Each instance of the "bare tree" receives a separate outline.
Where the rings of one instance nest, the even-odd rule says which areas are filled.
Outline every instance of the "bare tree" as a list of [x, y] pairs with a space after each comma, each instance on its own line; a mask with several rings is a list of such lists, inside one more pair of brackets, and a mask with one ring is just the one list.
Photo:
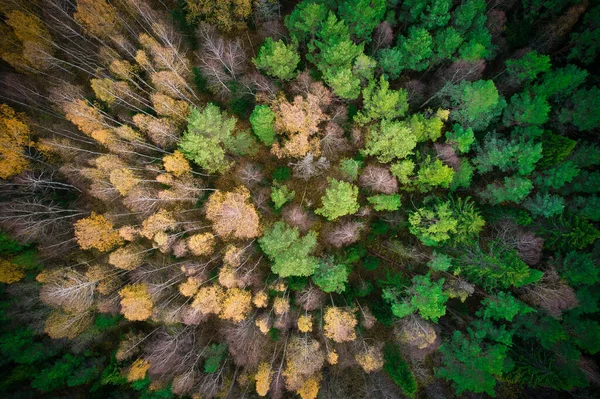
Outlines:
[[327, 232], [325, 236], [328, 243], [329, 243], [335, 247], [338, 248], [352, 244], [356, 242], [360, 239], [360, 234], [364, 226], [362, 223], [349, 221], [336, 224], [331, 231]]
[[329, 161], [324, 157], [320, 157], [316, 160], [312, 152], [308, 152], [302, 159], [296, 162], [292, 162], [288, 165], [292, 166], [293, 172], [295, 177], [305, 180], [322, 175], [325, 170], [329, 169], [330, 165]]
[[541, 307], [545, 310], [552, 316], [556, 318], [560, 318], [563, 312], [578, 306], [578, 301], [574, 290], [565, 283], [554, 269], [550, 268], [536, 284], [524, 287], [521, 297], [525, 302]]
[[386, 194], [391, 194], [398, 191], [398, 184], [397, 180], [390, 172], [388, 168], [381, 166], [370, 165], [365, 167], [359, 179], [359, 184], [363, 187], [367, 188], [375, 192]]
[[456, 171], [460, 168], [460, 160], [452, 146], [448, 144], [435, 143], [434, 146], [438, 156], [438, 158], [451, 167]]
[[388, 47], [392, 44], [394, 37], [393, 31], [391, 26], [388, 21], [383, 21], [376, 27], [372, 39], [371, 48], [374, 55], [379, 49]]
[[225, 39], [218, 34], [216, 27], [203, 22], [198, 29], [197, 35], [200, 40], [201, 51], [199, 56], [200, 60], [200, 67], [204, 75], [207, 79], [210, 87], [216, 94], [222, 97], [227, 97], [231, 92], [227, 82], [239, 80], [247, 68], [247, 57], [239, 38], [233, 40]]

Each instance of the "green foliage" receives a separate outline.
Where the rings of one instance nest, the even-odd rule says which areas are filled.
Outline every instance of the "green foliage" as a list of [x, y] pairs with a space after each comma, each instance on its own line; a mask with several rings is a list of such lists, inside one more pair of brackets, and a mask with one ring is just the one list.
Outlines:
[[257, 68], [262, 70], [269, 75], [282, 80], [288, 80], [294, 78], [297, 74], [296, 69], [300, 60], [300, 56], [297, 50], [297, 43], [293, 43], [286, 45], [282, 40], [274, 41], [271, 37], [267, 37], [265, 41], [259, 50], [258, 55], [253, 61]]
[[582, 170], [573, 181], [571, 185], [568, 186], [566, 190], [563, 189], [565, 193], [571, 192], [586, 193], [596, 193], [600, 192], [600, 171], [592, 171]]
[[571, 51], [567, 57], [571, 60], [577, 60], [586, 65], [592, 64], [597, 57], [598, 53], [600, 50], [600, 28], [597, 22], [600, 18], [600, 7], [596, 5], [584, 14], [583, 22], [583, 26], [580, 32], [572, 33], [570, 43]]
[[0, 336], [0, 351], [5, 358], [20, 364], [32, 364], [38, 361], [43, 360], [55, 354], [52, 349], [35, 340], [33, 331], [29, 328], [22, 328], [8, 331]]
[[434, 37], [434, 47], [435, 57], [439, 60], [447, 59], [451, 59], [456, 52], [460, 45], [463, 43], [464, 39], [457, 30], [453, 27], [448, 27], [443, 30], [437, 32]]
[[332, 221], [337, 219], [342, 216], [356, 213], [359, 209], [358, 198], [358, 187], [350, 183], [334, 179], [329, 180], [330, 187], [326, 189], [325, 196], [322, 197], [322, 207], [315, 210], [315, 213], [323, 216]]
[[545, 168], [556, 165], [566, 159], [575, 147], [577, 142], [566, 137], [554, 134], [546, 130], [542, 136], [542, 158], [538, 164], [540, 168]]
[[400, 76], [401, 72], [406, 69], [421, 71], [427, 68], [433, 53], [433, 39], [429, 32], [425, 29], [412, 26], [408, 28], [408, 37], [402, 36], [398, 36], [398, 45], [393, 48], [380, 50], [377, 55], [380, 65], [384, 72], [394, 79]]
[[491, 205], [496, 205], [505, 202], [513, 202], [518, 204], [526, 198], [533, 188], [533, 184], [529, 179], [518, 176], [512, 176], [510, 177], [505, 177], [503, 185], [498, 183], [488, 184], [485, 191], [481, 194], [483, 198], [487, 199]]
[[475, 207], [470, 198], [463, 199], [459, 198], [455, 200], [451, 198], [449, 200], [442, 202], [438, 200], [428, 207], [418, 209], [409, 215], [409, 231], [420, 239], [423, 244], [430, 246], [437, 246], [452, 238], [453, 244], [469, 241], [477, 236], [484, 226], [485, 222]]
[[418, 142], [422, 142], [430, 140], [435, 141], [441, 136], [441, 132], [444, 124], [441, 118], [437, 115], [427, 118], [421, 114], [412, 114], [408, 120], [410, 127]]
[[540, 73], [548, 72], [551, 67], [550, 57], [546, 55], [541, 55], [536, 52], [538, 51], [530, 51], [517, 60], [506, 60], [507, 73], [509, 77], [520, 83], [533, 81]]
[[422, 318], [436, 322], [442, 316], [446, 314], [446, 308], [445, 304], [448, 297], [443, 291], [443, 285], [445, 281], [443, 278], [437, 281], [431, 281], [429, 274], [425, 276], [415, 276], [412, 280], [412, 286], [403, 292], [400, 291], [398, 287], [391, 287], [383, 290], [383, 298], [391, 304], [392, 313], [397, 317], [402, 318], [414, 313], [418, 311]]
[[285, 24], [289, 31], [291, 36], [299, 41], [303, 41], [309, 39], [314, 39], [315, 35], [320, 29], [327, 16], [328, 11], [326, 6], [318, 1], [310, 0], [305, 0], [296, 5], [296, 6], [291, 13], [285, 19]]
[[223, 360], [227, 354], [227, 345], [223, 344], [213, 344], [206, 348], [206, 359], [204, 365], [204, 373], [215, 373], [219, 368]]
[[410, 398], [415, 398], [417, 391], [417, 383], [414, 375], [408, 363], [403, 359], [397, 346], [391, 343], [386, 343], [384, 349], [384, 363], [383, 370], [387, 373], [397, 386], [401, 389], [404, 394]]
[[393, 119], [403, 116], [408, 109], [407, 93], [404, 89], [396, 90], [390, 90], [388, 82], [382, 74], [378, 86], [375, 81], [371, 81], [368, 86], [364, 88], [362, 92], [363, 98], [363, 108], [354, 116], [354, 121], [360, 125], [364, 125], [374, 120]]
[[225, 112], [221, 112], [219, 107], [209, 102], [202, 112], [197, 107], [192, 107], [188, 119], [187, 131], [185, 131], [179, 144], [179, 148], [186, 157], [211, 173], [222, 173], [229, 167], [229, 163], [225, 157], [224, 143], [230, 140], [237, 121], [235, 117], [228, 117]]
[[444, 272], [449, 270], [452, 265], [452, 257], [449, 256], [443, 253], [438, 252], [434, 250], [432, 256], [431, 260], [426, 264], [431, 270]]
[[286, 185], [276, 185], [271, 188], [271, 199], [275, 205], [275, 209], [280, 209], [285, 203], [290, 201], [294, 199], [295, 195], [295, 191], [290, 191]]
[[542, 188], [549, 189], [558, 189], [570, 182], [580, 173], [580, 169], [571, 161], [564, 161], [553, 167], [545, 170], [535, 179], [537, 185]]
[[259, 239], [260, 247], [272, 262], [271, 270], [281, 277], [298, 276], [309, 276], [313, 274], [318, 265], [318, 259], [309, 255], [315, 248], [317, 235], [314, 231], [310, 231], [301, 238], [297, 228], [290, 227], [283, 222], [279, 221], [266, 230], [262, 238]]
[[454, 172], [452, 168], [444, 164], [438, 159], [433, 160], [428, 156], [419, 169], [416, 180], [413, 182], [421, 192], [427, 192], [436, 187], [448, 188], [452, 182], [454, 174]]
[[76, 386], [86, 384], [99, 375], [100, 371], [95, 363], [90, 364], [83, 356], [76, 356], [69, 354], [65, 354], [64, 356], [49, 367], [44, 369], [34, 377], [31, 386], [42, 392], [49, 392], [57, 389]]
[[553, 70], [544, 74], [540, 84], [535, 85], [532, 89], [535, 94], [540, 96], [549, 98], [554, 97], [566, 97], [571, 95], [586, 79], [589, 72], [569, 63], [567, 66]]
[[453, 192], [460, 188], [470, 188], [472, 178], [475, 170], [467, 158], [459, 158], [459, 167], [457, 171], [455, 171], [452, 182], [450, 188]]
[[24, 250], [27, 246], [22, 245], [17, 241], [11, 239], [9, 235], [5, 233], [0, 231], [0, 256], [9, 256], [14, 255]]
[[482, 317], [487, 320], [489, 319], [494, 320], [506, 320], [510, 322], [518, 314], [525, 314], [533, 312], [535, 310], [516, 298], [507, 292], [501, 291], [493, 296], [486, 297], [481, 303], [483, 307], [477, 312], [477, 316]]
[[505, 139], [495, 134], [488, 134], [483, 141], [483, 145], [477, 147], [477, 155], [473, 161], [479, 173], [487, 173], [492, 171], [495, 167], [504, 172], [514, 171], [523, 176], [529, 175], [535, 168], [536, 163], [542, 158], [542, 144], [533, 142], [522, 137], [517, 137], [510, 140]]
[[580, 168], [587, 168], [593, 166], [600, 165], [600, 148], [594, 143], [580, 141], [571, 156], [571, 160]]
[[383, 20], [386, 9], [386, 0], [346, 0], [339, 5], [338, 11], [341, 18], [348, 24], [349, 30], [353, 37], [360, 41], [370, 42], [371, 38], [371, 33], [379, 23]]
[[103, 314], [98, 314], [95, 319], [94, 322], [95, 327], [102, 331], [109, 329], [118, 325], [119, 321], [123, 319], [122, 315], [118, 314], [117, 315]]
[[449, 96], [452, 109], [451, 118], [456, 121], [464, 127], [470, 127], [475, 131], [482, 130], [486, 128], [495, 117], [499, 116], [506, 105], [505, 100], [499, 94], [493, 81], [480, 80], [475, 82], [463, 81], [456, 85], [446, 85], [442, 91], [445, 94]]
[[414, 161], [407, 159], [393, 164], [390, 168], [391, 173], [396, 177], [401, 184], [407, 185], [412, 184], [411, 176], [413, 175], [415, 166]]
[[324, 72], [324, 79], [333, 90], [337, 96], [345, 100], [354, 100], [360, 95], [360, 79], [353, 73], [351, 69], [344, 69], [332, 70], [330, 69]]
[[311, 277], [313, 281], [322, 291], [327, 293], [336, 292], [340, 294], [345, 291], [345, 285], [348, 281], [349, 271], [347, 266], [343, 263], [336, 262], [332, 256], [328, 256], [319, 260], [318, 266], [315, 272]]
[[401, 197], [399, 194], [395, 194], [385, 195], [381, 194], [368, 197], [367, 199], [373, 206], [376, 211], [394, 211], [400, 209], [401, 205]]
[[272, 179], [277, 182], [282, 182], [287, 180], [290, 179], [291, 175], [291, 168], [287, 167], [283, 166], [285, 167], [280, 167], [276, 168], [272, 175]]
[[504, 111], [503, 122], [506, 126], [520, 125], [542, 125], [548, 121], [549, 113], [551, 108], [546, 98], [542, 96], [533, 94], [528, 91], [523, 92], [512, 96], [509, 104]]
[[570, 251], [565, 256], [559, 269], [560, 275], [567, 281], [570, 286], [589, 285], [596, 284], [600, 279], [600, 270], [592, 255], [593, 254], [575, 251]]
[[530, 198], [523, 202], [523, 206], [535, 216], [542, 216], [548, 218], [562, 213], [564, 208], [564, 201], [563, 197], [545, 192], [546, 193], [538, 192], [534, 197]]
[[595, 222], [600, 221], [600, 196], [593, 195], [591, 196], [577, 196], [573, 197], [569, 203], [569, 211], [576, 214], [581, 217], [588, 219]]
[[417, 142], [416, 136], [412, 132], [409, 126], [402, 122], [398, 121], [381, 120], [380, 126], [371, 126], [368, 132], [365, 147], [363, 151], [366, 155], [376, 156], [379, 161], [383, 163], [387, 163], [397, 159], [401, 159], [412, 153], [412, 151], [415, 147]]
[[224, 143], [227, 150], [234, 155], [241, 156], [251, 156], [255, 155], [258, 151], [258, 144], [254, 136], [248, 131], [238, 131], [235, 135], [230, 137], [230, 140]]
[[600, 238], [600, 232], [590, 223], [586, 220], [576, 215], [567, 214], [563, 214], [553, 218], [543, 225], [540, 230], [545, 240], [543, 245], [548, 248], [560, 251], [581, 250], [594, 242], [598, 238]]
[[566, 123], [571, 123], [577, 127], [580, 131], [586, 131], [594, 129], [600, 126], [600, 89], [595, 86], [589, 89], [580, 89], [572, 96], [573, 107], [570, 109], [563, 109], [560, 115], [561, 122]]
[[473, 130], [470, 128], [464, 128], [458, 124], [454, 124], [452, 129], [445, 132], [446, 142], [449, 144], [459, 153], [468, 153], [473, 143], [475, 143], [475, 138]]
[[452, 233], [456, 232], [458, 222], [452, 213], [450, 201], [444, 202], [436, 202], [433, 206], [425, 208], [420, 208], [409, 214], [409, 231], [418, 238], [424, 244], [428, 246], [436, 246], [441, 244], [450, 239]]
[[459, 331], [455, 331], [450, 342], [444, 343], [439, 350], [443, 355], [443, 364], [436, 372], [436, 376], [446, 379], [454, 383], [458, 396], [467, 391], [478, 393], [486, 393], [491, 396], [495, 396], [496, 379], [502, 376], [508, 349], [504, 344], [485, 344], [481, 338], [470, 331], [468, 337]]
[[493, 241], [488, 244], [486, 250], [477, 244], [472, 244], [467, 247], [468, 251], [462, 251], [456, 254], [455, 263], [458, 267], [457, 271], [466, 276], [470, 281], [487, 289], [501, 288], [506, 289], [510, 287], [514, 287], [518, 288], [537, 281], [543, 274], [542, 272], [528, 267], [520, 258], [516, 250], [507, 248], [497, 241]]
[[462, 2], [456, 8], [452, 14], [452, 21], [455, 27], [462, 33], [471, 27], [472, 23], [476, 16], [480, 13], [485, 12], [486, 5], [484, 0], [467, 0]]
[[359, 171], [364, 162], [353, 159], [347, 158], [343, 158], [340, 162], [339, 170], [351, 181], [355, 181], [358, 177]]
[[250, 121], [253, 131], [263, 144], [270, 147], [275, 141], [275, 131], [274, 127], [275, 115], [273, 111], [266, 105], [257, 105], [254, 109], [250, 117]]

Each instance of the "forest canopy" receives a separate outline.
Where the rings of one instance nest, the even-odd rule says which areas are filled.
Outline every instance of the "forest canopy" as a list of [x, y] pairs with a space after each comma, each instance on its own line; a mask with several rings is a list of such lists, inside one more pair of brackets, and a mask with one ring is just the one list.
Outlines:
[[299, 398], [303, 399], [476, 398], [591, 398], [600, 397], [600, 112], [600, 2], [596, 0], [295, 0], [0, 0], [0, 398]]

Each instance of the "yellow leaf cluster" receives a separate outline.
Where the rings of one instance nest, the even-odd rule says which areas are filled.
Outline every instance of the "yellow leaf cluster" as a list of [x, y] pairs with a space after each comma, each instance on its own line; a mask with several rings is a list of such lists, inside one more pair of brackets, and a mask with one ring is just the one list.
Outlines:
[[214, 235], [208, 232], [204, 233], [196, 234], [188, 238], [187, 242], [187, 246], [191, 253], [196, 256], [203, 256], [212, 254], [214, 250], [215, 242]]
[[202, 281], [198, 278], [194, 277], [189, 277], [186, 281], [180, 284], [178, 288], [180, 292], [183, 296], [190, 297], [194, 296], [197, 292], [200, 286], [201, 282]]
[[77, 0], [77, 9], [74, 15], [75, 20], [90, 34], [102, 38], [107, 38], [117, 33], [118, 26], [117, 23], [117, 17], [115, 8], [104, 0]]
[[366, 350], [356, 355], [355, 358], [357, 362], [362, 368], [366, 373], [371, 373], [379, 370], [383, 367], [384, 361], [383, 354], [380, 348], [372, 347], [368, 347]]
[[333, 350], [329, 352], [327, 356], [327, 362], [332, 365], [334, 365], [338, 363], [338, 359], [339, 357], [336, 351], [334, 350]]
[[23, 121], [23, 116], [15, 112], [12, 108], [2, 103], [0, 106], [0, 179], [7, 179], [20, 173], [27, 168], [28, 162], [23, 153], [23, 147], [29, 143], [30, 129]]
[[88, 328], [89, 328], [92, 323], [93, 318], [91, 313], [88, 312], [80, 314], [72, 314], [59, 311], [53, 311], [48, 317], [45, 324], [44, 332], [48, 334], [51, 338], [56, 339], [64, 338], [73, 339]]
[[155, 109], [158, 115], [165, 116], [172, 118], [179, 121], [185, 121], [188, 115], [189, 111], [189, 105], [186, 101], [178, 100], [166, 95], [158, 93], [154, 93], [151, 97], [154, 109]]
[[191, 171], [191, 168], [188, 162], [180, 151], [176, 150], [171, 154], [167, 155], [163, 157], [163, 164], [166, 171], [178, 177], [183, 175]]
[[78, 220], [74, 225], [75, 231], [75, 237], [80, 247], [85, 250], [93, 248], [101, 252], [106, 252], [123, 243], [123, 241], [117, 230], [113, 229], [113, 224], [103, 216], [92, 212], [90, 217]]
[[347, 309], [336, 307], [329, 307], [326, 311], [324, 317], [325, 324], [324, 328], [324, 332], [327, 337], [338, 343], [356, 340], [356, 334], [354, 329], [358, 322], [353, 312]]
[[120, 269], [127, 270], [133, 270], [137, 268], [143, 264], [144, 260], [144, 255], [145, 249], [141, 245], [133, 244], [128, 244], [127, 246], [119, 248], [112, 252], [109, 256], [109, 263], [114, 266]]
[[147, 285], [144, 283], [137, 283], [135, 284], [127, 285], [118, 292], [121, 298], [121, 310], [123, 314], [128, 320], [137, 321], [145, 320], [151, 316], [153, 308], [153, 303], [149, 293]]
[[222, 287], [216, 284], [210, 286], [206, 286], [199, 289], [195, 296], [191, 306], [199, 311], [203, 314], [219, 314], [221, 311], [225, 297], [225, 293]]
[[172, 213], [164, 209], [161, 209], [143, 221], [142, 225], [141, 234], [145, 237], [149, 239], [153, 239], [156, 234], [160, 232], [164, 232], [175, 227], [176, 223]]
[[133, 362], [129, 369], [127, 376], [127, 380], [130, 382], [144, 379], [148, 370], [150, 366], [150, 362], [142, 358], [139, 358]]
[[4, 259], [0, 259], [0, 283], [11, 284], [15, 282], [20, 281], [24, 276], [25, 278], [25, 273], [22, 268], [18, 265], [13, 263], [8, 260]]
[[264, 335], [268, 334], [272, 326], [272, 324], [268, 314], [264, 314], [255, 320], [255, 324]]
[[126, 196], [140, 181], [135, 175], [129, 168], [122, 168], [120, 169], [116, 169], [111, 172], [109, 179], [111, 183], [119, 192], [122, 196]]
[[253, 304], [258, 308], [264, 308], [268, 306], [268, 296], [266, 292], [262, 291], [259, 291], [254, 294], [253, 300]]
[[213, 229], [218, 236], [225, 237], [230, 237], [236, 239], [247, 239], [254, 238], [260, 235], [259, 216], [254, 206], [250, 202], [250, 193], [245, 187], [241, 186], [231, 192], [225, 192], [218, 191], [212, 194], [209, 198], [206, 205], [206, 216], [213, 224]]
[[257, 372], [255, 376], [256, 386], [256, 391], [259, 396], [266, 396], [269, 390], [272, 376], [271, 366], [265, 362], [261, 362], [258, 367]]
[[231, 288], [226, 291], [221, 310], [219, 316], [221, 319], [230, 320], [234, 322], [240, 322], [248, 317], [248, 315], [252, 309], [252, 305], [251, 302], [252, 296], [250, 292], [239, 288]]
[[312, 318], [310, 315], [301, 315], [298, 319], [297, 324], [299, 331], [304, 333], [311, 332], [313, 327]]
[[295, 392], [303, 399], [316, 399], [320, 388], [321, 377], [322, 379], [320, 372], [319, 374], [314, 375], [307, 379], [300, 389]]
[[281, 297], [277, 297], [274, 299], [273, 306], [273, 310], [276, 315], [280, 316], [286, 313], [290, 310], [290, 304], [288, 299], [286, 298]]

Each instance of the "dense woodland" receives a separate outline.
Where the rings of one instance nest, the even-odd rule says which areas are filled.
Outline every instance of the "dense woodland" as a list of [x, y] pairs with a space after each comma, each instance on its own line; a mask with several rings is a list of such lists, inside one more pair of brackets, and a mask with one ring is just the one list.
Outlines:
[[600, 394], [600, 230], [600, 91], [599, 87], [600, 1], [552, 0], [151, 0], [0, 0], [0, 398], [326, 398], [598, 398]]

